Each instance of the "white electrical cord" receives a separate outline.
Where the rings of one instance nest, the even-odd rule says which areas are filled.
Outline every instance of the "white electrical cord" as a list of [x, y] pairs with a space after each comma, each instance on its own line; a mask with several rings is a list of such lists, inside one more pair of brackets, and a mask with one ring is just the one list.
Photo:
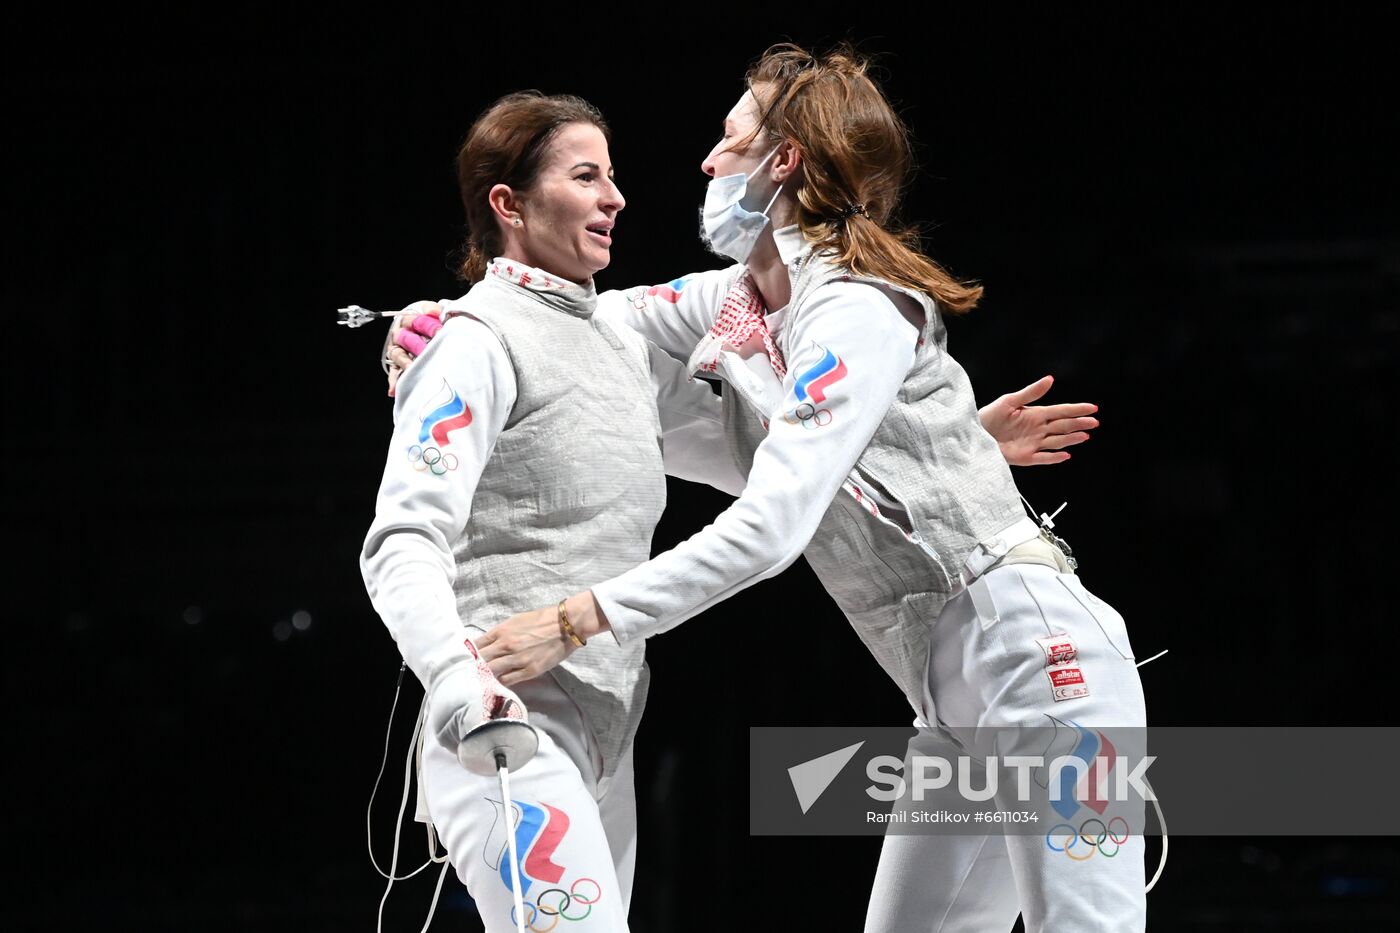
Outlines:
[[383, 933], [383, 911], [394, 882], [411, 879], [431, 864], [442, 863], [443, 867], [436, 884], [427, 919], [421, 933], [426, 933], [433, 917], [449, 865], [447, 853], [436, 855], [437, 840], [433, 824], [428, 824], [428, 860], [413, 871], [403, 876], [396, 875], [401, 841], [402, 828], [413, 777], [413, 768], [416, 758], [421, 774], [421, 753], [427, 704], [425, 696], [416, 719], [404, 770], [404, 782], [400, 805], [397, 811], [391, 863], [387, 874], [378, 864], [373, 852], [372, 839], [372, 813], [374, 800], [386, 766], [393, 719], [401, 691], [405, 665], [401, 665], [399, 677], [386, 731], [384, 753], [367, 810], [367, 845], [371, 862], [376, 871], [389, 881], [380, 900], [377, 916], [377, 931]]
[[1168, 653], [1169, 649], [1164, 649], [1153, 656], [1135, 664], [1137, 665], [1134, 666], [1139, 668], [1150, 662], [1155, 660], [1163, 656]]
[[[386, 767], [393, 719], [401, 691], [403, 676], [406, 665], [401, 665], [399, 678], [386, 729], [383, 757], [370, 798], [366, 816], [367, 846], [372, 865], [379, 874], [391, 882], [407, 880], [423, 870], [435, 859], [431, 859], [410, 874], [397, 878], [386, 872], [377, 864], [372, 847], [372, 812], [374, 801]], [[405, 810], [409, 789], [411, 758], [405, 767], [405, 784], [399, 812], [400, 825]], [[418, 734], [422, 721], [422, 708], [420, 713], [411, 748], [417, 744]], [[395, 854], [398, 846], [398, 831], [395, 833]]]
[[434, 915], [446, 874], [449, 866], [444, 858], [443, 867], [438, 880], [428, 914], [420, 933], [428, 933], [429, 928]]
[[[1159, 802], [1147, 781], [1143, 777], [1143, 783], [1153, 795], [1152, 802], [1162, 830], [1162, 851], [1157, 869], [1145, 888], [1146, 892], [1151, 892], [1153, 888], [1162, 875], [1167, 862], [1169, 837], [1164, 817]], [[1138, 668], [1167, 654], [1170, 649], [1165, 649], [1160, 652], [1136, 664]]]
[[1168, 856], [1168, 843], [1169, 839], [1168, 832], [1164, 817], [1156, 795], [1150, 784], [1143, 777], [1143, 783], [1152, 794], [1152, 801], [1162, 832], [1162, 850], [1157, 868], [1152, 878], [1146, 886], [1145, 891], [1150, 893], [1164, 872]]

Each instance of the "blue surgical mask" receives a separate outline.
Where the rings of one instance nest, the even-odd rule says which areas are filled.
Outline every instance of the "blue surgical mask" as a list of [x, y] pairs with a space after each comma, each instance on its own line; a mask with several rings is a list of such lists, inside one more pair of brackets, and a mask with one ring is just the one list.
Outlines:
[[[769, 222], [768, 212], [783, 189], [781, 183], [761, 211], [756, 210], [763, 197], [749, 189], [749, 176], [745, 172], [713, 179], [709, 182], [702, 211], [703, 240], [712, 251], [741, 263], [747, 262], [756, 244], [758, 238]], [[752, 174], [757, 175], [780, 148], [781, 143], [759, 163]]]

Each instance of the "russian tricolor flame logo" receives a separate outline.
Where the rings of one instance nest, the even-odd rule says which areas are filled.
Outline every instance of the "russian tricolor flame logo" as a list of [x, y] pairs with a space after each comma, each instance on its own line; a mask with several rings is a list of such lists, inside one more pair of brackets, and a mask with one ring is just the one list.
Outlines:
[[1085, 763], [1086, 769], [1081, 776], [1075, 768], [1062, 768], [1058, 773], [1059, 789], [1058, 800], [1055, 794], [1051, 794], [1051, 806], [1062, 818], [1069, 820], [1082, 807], [1087, 807], [1102, 816], [1110, 802], [1097, 794], [1102, 782], [1105, 786], [1117, 760], [1117, 750], [1110, 740], [1100, 731], [1091, 732], [1076, 723], [1068, 723], [1075, 731], [1073, 748], [1065, 754]]
[[847, 369], [843, 360], [829, 349], [822, 347], [824, 354], [819, 361], [797, 376], [793, 390], [800, 401], [818, 403], [826, 401], [826, 391], [834, 384], [847, 375]]
[[689, 279], [679, 278], [668, 283], [654, 286], [647, 290], [647, 296], [652, 297], [658, 297], [670, 303], [674, 304], [678, 302], [680, 294]]
[[441, 447], [448, 445], [448, 432], [469, 426], [473, 419], [471, 410], [444, 379], [442, 389], [420, 412], [421, 425], [419, 443], [426, 444], [431, 439]]
[[[570, 826], [570, 820], [565, 812], [548, 804], [542, 803], [538, 806], [512, 799], [513, 808], [519, 812], [519, 820], [514, 829], [517, 853], [521, 862], [518, 867], [522, 885], [522, 895], [527, 893], [534, 882], [557, 885], [563, 877], [564, 868], [553, 861], [554, 852]], [[507, 889], [511, 889], [511, 873], [508, 850], [503, 850], [498, 871]]]

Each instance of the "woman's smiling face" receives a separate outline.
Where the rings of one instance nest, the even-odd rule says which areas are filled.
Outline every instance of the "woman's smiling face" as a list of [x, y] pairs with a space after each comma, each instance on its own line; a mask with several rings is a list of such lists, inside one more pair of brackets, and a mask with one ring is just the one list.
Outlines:
[[599, 127], [586, 123], [572, 123], [559, 131], [530, 191], [520, 193], [522, 226], [509, 231], [523, 253], [519, 260], [580, 284], [585, 283], [597, 272], [609, 266], [615, 216], [627, 204], [614, 181], [607, 141]]

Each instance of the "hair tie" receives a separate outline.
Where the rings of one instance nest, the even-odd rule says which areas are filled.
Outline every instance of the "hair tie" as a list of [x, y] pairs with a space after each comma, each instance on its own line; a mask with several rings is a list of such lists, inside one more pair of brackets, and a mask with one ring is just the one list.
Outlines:
[[840, 215], [843, 220], [848, 219], [856, 214], [861, 214], [869, 219], [869, 215], [863, 203], [854, 203], [847, 207]]

